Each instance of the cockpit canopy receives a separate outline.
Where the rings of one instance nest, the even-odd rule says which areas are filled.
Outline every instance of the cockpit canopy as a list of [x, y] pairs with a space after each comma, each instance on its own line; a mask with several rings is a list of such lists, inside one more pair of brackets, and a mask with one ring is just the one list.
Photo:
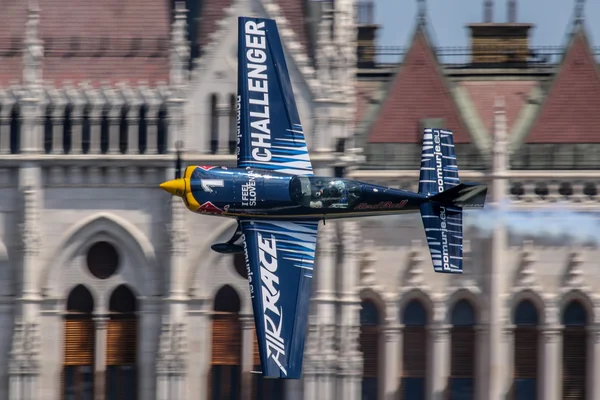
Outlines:
[[290, 194], [293, 201], [305, 207], [314, 208], [352, 208], [361, 197], [362, 191], [361, 185], [354, 181], [343, 179], [299, 176], [295, 176], [290, 182]]

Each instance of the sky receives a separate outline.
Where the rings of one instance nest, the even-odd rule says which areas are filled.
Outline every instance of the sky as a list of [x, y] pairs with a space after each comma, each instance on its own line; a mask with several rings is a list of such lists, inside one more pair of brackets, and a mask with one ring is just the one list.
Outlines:
[[[434, 45], [443, 47], [468, 46], [469, 42], [467, 24], [472, 23], [483, 22], [483, 0], [426, 0], [429, 29], [433, 36]], [[566, 35], [572, 20], [575, 0], [517, 0], [517, 22], [531, 23], [535, 25], [530, 36], [532, 46], [559, 46], [565, 44]], [[407, 46], [415, 27], [415, 18], [417, 11], [417, 0], [373, 0], [375, 7], [375, 22], [382, 26], [378, 33], [378, 46]], [[585, 7], [586, 26], [592, 47], [600, 47], [600, 0], [587, 0]], [[505, 22], [507, 18], [507, 0], [494, 0], [495, 4], [493, 22]]]

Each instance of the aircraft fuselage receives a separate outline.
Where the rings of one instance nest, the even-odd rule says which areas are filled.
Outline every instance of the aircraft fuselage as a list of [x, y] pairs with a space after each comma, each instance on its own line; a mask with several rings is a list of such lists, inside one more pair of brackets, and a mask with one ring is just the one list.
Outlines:
[[207, 166], [188, 166], [182, 179], [166, 182], [162, 188], [183, 198], [188, 209], [196, 213], [226, 217], [243, 218], [312, 219], [354, 218], [380, 215], [399, 214], [419, 211], [419, 205], [426, 201], [426, 195], [353, 180], [331, 177], [309, 176], [294, 176], [267, 170], [230, 168]]

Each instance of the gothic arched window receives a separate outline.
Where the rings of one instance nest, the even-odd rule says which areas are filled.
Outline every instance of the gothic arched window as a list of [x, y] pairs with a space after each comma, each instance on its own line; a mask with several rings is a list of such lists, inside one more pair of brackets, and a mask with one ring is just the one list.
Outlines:
[[218, 101], [217, 94], [213, 93], [210, 97], [210, 142], [209, 142], [211, 154], [216, 154], [219, 146], [219, 126], [218, 105]]
[[95, 350], [95, 328], [92, 316], [94, 308], [94, 300], [88, 289], [82, 285], [77, 285], [70, 293], [67, 299], [67, 306], [64, 321], [64, 354], [62, 378], [62, 397], [67, 399], [76, 398], [94, 398], [94, 372]]
[[514, 355], [513, 398], [516, 400], [533, 400], [537, 398], [538, 367], [539, 347], [539, 339], [538, 322], [539, 318], [538, 311], [534, 304], [529, 300], [523, 300], [517, 306], [514, 313]]
[[587, 335], [588, 313], [580, 301], [574, 300], [565, 307], [562, 317], [562, 323], [564, 326], [562, 364], [563, 362], [562, 375], [562, 396], [566, 399], [582, 399], [586, 398], [587, 370]]
[[44, 150], [46, 154], [52, 153], [53, 131], [53, 127], [52, 116], [53, 108], [50, 104], [46, 108], [44, 118]]
[[106, 400], [137, 400], [137, 348], [138, 338], [137, 299], [131, 290], [125, 285], [120, 285], [113, 292], [109, 301], [109, 320], [107, 326], [106, 381]]
[[[147, 121], [147, 117], [148, 107], [145, 103], [140, 107], [139, 114], [139, 133], [138, 144], [139, 150], [139, 154], [145, 154], [147, 149], [147, 127], [148, 129]], [[132, 149], [135, 153], [138, 149]]]
[[450, 400], [458, 399], [471, 400], [475, 399], [475, 365], [476, 343], [475, 325], [476, 321], [474, 307], [469, 301], [462, 299], [456, 303], [452, 311], [451, 324], [451, 371], [449, 381], [449, 386]]
[[360, 318], [360, 350], [363, 354], [363, 365], [362, 400], [376, 400], [378, 397], [378, 386], [380, 343], [380, 321], [379, 312], [373, 301], [369, 300], [364, 300], [361, 305]]
[[100, 126], [101, 124], [100, 131], [100, 149], [102, 154], [106, 154], [108, 152], [109, 144], [110, 123], [109, 118], [109, 106], [105, 106], [102, 111], [101, 115]]
[[73, 119], [72, 117], [73, 107], [70, 103], [64, 108], [63, 123], [63, 150], [65, 155], [71, 153], [72, 147], [72, 141]]
[[91, 139], [91, 123], [90, 119], [91, 109], [91, 105], [88, 104], [84, 107], [83, 112], [81, 125], [82, 139], [82, 153], [87, 155], [90, 151]]
[[157, 145], [158, 154], [164, 154], [167, 152], [168, 134], [169, 127], [168, 126], [168, 115], [166, 105], [163, 104], [159, 110], [158, 114], [157, 125]]
[[128, 147], [128, 114], [130, 111], [130, 107], [127, 105], [123, 105], [120, 112], [119, 129], [119, 151], [123, 154], [127, 153]]
[[215, 297], [212, 325], [212, 345], [211, 368], [209, 380], [209, 387], [208, 400], [219, 400], [226, 399], [235, 400], [239, 399], [241, 380], [241, 338], [242, 334], [239, 317], [239, 313], [241, 306], [241, 299], [233, 287], [225, 284], [217, 293]]
[[404, 326], [403, 333], [401, 382], [401, 394], [400, 399], [413, 400], [425, 399], [425, 382], [427, 374], [427, 333], [426, 329], [427, 321], [427, 312], [422, 302], [416, 299], [410, 301], [405, 308], [401, 319]]
[[19, 104], [15, 104], [12, 109], [10, 117], [10, 150], [11, 154], [17, 154], [20, 152], [21, 124], [21, 116]]

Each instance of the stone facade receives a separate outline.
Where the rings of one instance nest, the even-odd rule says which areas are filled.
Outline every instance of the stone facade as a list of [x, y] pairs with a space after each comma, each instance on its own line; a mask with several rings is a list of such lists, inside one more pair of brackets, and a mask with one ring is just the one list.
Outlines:
[[[231, 2], [191, 73], [188, 69], [190, 49], [185, 34], [185, 11], [179, 2], [174, 13], [168, 58], [169, 72], [164, 81], [129, 83], [51, 83], [44, 80], [44, 44], [39, 37], [40, 9], [30, 6], [22, 55], [23, 80], [0, 88], [0, 322], [0, 399], [62, 399], [66, 335], [65, 320], [73, 290], [82, 284], [91, 295], [94, 349], [93, 378], [96, 398], [103, 398], [111, 342], [110, 317], [117, 307], [110, 300], [123, 284], [134, 294], [137, 304], [136, 386], [138, 399], [205, 399], [209, 390], [212, 352], [211, 318], [218, 292], [227, 284], [238, 294], [241, 343], [242, 398], [251, 399], [253, 324], [247, 281], [236, 270], [233, 257], [214, 253], [209, 246], [229, 236], [235, 223], [213, 217], [191, 217], [180, 202], [165, 196], [157, 184], [173, 176], [175, 142], [183, 141], [184, 164], [236, 165], [231, 147], [233, 96], [236, 92], [235, 47], [238, 33], [232, 28], [238, 14], [276, 18], [282, 35], [292, 81], [316, 172], [331, 176], [335, 167], [344, 167], [348, 177], [400, 187], [417, 187], [418, 170], [378, 170], [358, 168], [363, 159], [354, 139], [356, 41], [354, 0], [323, 2], [314, 59], [310, 59], [277, 0], [238, 0]], [[321, 225], [303, 380], [284, 382], [284, 399], [393, 399], [403, 387], [409, 323], [402, 316], [415, 299], [425, 308], [426, 399], [444, 399], [453, 366], [453, 310], [465, 299], [474, 310], [474, 389], [476, 399], [501, 399], [513, 388], [517, 306], [526, 299], [534, 304], [539, 315], [539, 364], [535, 382], [541, 399], [559, 399], [562, 391], [564, 311], [576, 299], [586, 312], [587, 366], [587, 399], [600, 399], [600, 329], [600, 276], [594, 266], [600, 251], [591, 246], [549, 243], [542, 238], [523, 243], [500, 218], [484, 233], [474, 228], [466, 233], [464, 276], [434, 275], [419, 219], [343, 221]], [[505, 207], [524, 210], [542, 208], [565, 195], [558, 191], [562, 182], [573, 183], [573, 193], [566, 197], [573, 209], [596, 212], [600, 209], [597, 196], [584, 193], [584, 185], [600, 178], [598, 171], [510, 171], [505, 108], [501, 98], [495, 105], [491, 171], [462, 170], [461, 178], [490, 183], [490, 211]], [[367, 302], [373, 303], [376, 316], [378, 376], [366, 378], [366, 357], [361, 348], [361, 316]], [[118, 267], [108, 278], [98, 279], [88, 266], [91, 249], [98, 242], [110, 243], [118, 253]], [[545, 183], [551, 176], [554, 180], [547, 195], [536, 194], [535, 182]], [[510, 192], [513, 182], [523, 182], [524, 194]], [[345, 153], [336, 152], [338, 140], [345, 139]]]

